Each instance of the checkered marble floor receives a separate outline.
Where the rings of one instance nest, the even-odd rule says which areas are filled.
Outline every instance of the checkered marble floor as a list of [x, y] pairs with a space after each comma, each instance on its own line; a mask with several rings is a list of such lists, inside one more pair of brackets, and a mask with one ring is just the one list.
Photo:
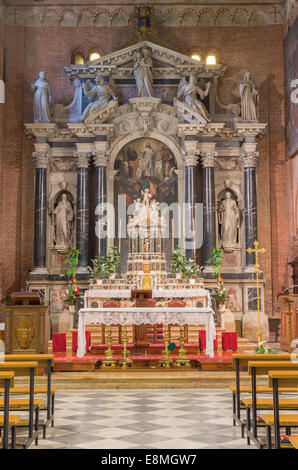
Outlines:
[[246, 447], [246, 439], [240, 438], [240, 428], [232, 426], [232, 403], [230, 391], [221, 389], [192, 389], [180, 390], [91, 390], [59, 391], [56, 396], [55, 427], [47, 429], [47, 440], [40, 438], [38, 446], [32, 445], [31, 449], [192, 449], [239, 449], [254, 448], [254, 446]]

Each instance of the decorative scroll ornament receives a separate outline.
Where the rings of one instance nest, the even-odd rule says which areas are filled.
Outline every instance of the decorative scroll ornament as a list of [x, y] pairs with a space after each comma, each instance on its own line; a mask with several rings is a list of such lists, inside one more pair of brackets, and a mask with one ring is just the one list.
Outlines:
[[95, 166], [102, 166], [106, 167], [108, 163], [109, 159], [109, 155], [110, 155], [108, 151], [97, 151], [93, 153], [93, 159]]
[[33, 153], [33, 158], [35, 166], [35, 168], [43, 168], [47, 169], [49, 165], [50, 159], [50, 154], [49, 150], [41, 151], [43, 150], [39, 150], [34, 152]]
[[89, 167], [89, 163], [91, 156], [91, 152], [75, 152], [74, 156], [76, 160], [76, 164], [78, 168], [87, 168]]
[[76, 168], [75, 162], [73, 160], [61, 158], [55, 158], [52, 162], [52, 170], [57, 171], [74, 171]]
[[239, 161], [241, 165], [245, 168], [246, 167], [257, 167], [257, 166], [259, 162], [259, 152], [255, 151], [250, 151], [252, 152], [246, 152], [241, 154], [239, 158]]
[[212, 151], [208, 151], [210, 152], [201, 152], [201, 163], [204, 168], [207, 167], [215, 167], [216, 165], [216, 158], [218, 154], [219, 153]]

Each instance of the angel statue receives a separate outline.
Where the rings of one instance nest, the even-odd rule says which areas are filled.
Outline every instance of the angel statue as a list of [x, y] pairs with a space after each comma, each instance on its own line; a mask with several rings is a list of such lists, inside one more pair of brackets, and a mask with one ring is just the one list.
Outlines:
[[150, 56], [150, 51], [146, 46], [141, 50], [137, 51], [134, 55], [134, 75], [138, 92], [138, 96], [143, 97], [151, 97], [153, 93], [152, 89], [153, 79], [152, 64], [152, 60]]
[[254, 82], [252, 81], [250, 72], [246, 72], [243, 79], [240, 83], [239, 88], [241, 100], [241, 116], [242, 120], [247, 121], [255, 121], [259, 118], [257, 116], [257, 112], [259, 101], [259, 94]]
[[208, 82], [205, 90], [202, 89], [197, 83], [195, 74], [190, 74], [188, 82], [184, 76], [179, 83], [177, 99], [182, 102], [193, 111], [198, 114], [202, 123], [205, 124], [210, 120], [209, 114], [204, 105], [198, 98], [198, 94], [202, 101], [209, 93], [211, 82]]
[[[97, 112], [101, 109], [105, 108], [110, 101], [117, 100], [114, 87], [115, 87], [114, 80], [110, 79], [108, 84], [105, 84], [103, 75], [100, 75], [95, 78], [96, 85], [92, 86], [90, 80], [83, 84], [83, 88], [86, 95], [91, 101], [84, 111], [82, 118], [83, 121], [92, 114]], [[94, 101], [91, 100], [95, 97]]]

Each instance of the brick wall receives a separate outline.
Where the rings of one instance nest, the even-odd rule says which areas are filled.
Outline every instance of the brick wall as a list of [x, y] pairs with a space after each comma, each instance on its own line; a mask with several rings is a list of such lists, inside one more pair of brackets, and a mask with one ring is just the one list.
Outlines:
[[[2, 192], [6, 197], [1, 211], [5, 227], [3, 265], [5, 273], [4, 290], [9, 291], [23, 286], [32, 264], [33, 222], [33, 168], [31, 159], [32, 145], [22, 134], [22, 122], [33, 122], [33, 96], [29, 85], [37, 78], [39, 70], [46, 70], [47, 79], [51, 85], [54, 102], [67, 103], [72, 99], [72, 89], [62, 67], [70, 63], [71, 52], [79, 47], [85, 55], [92, 48], [98, 49], [103, 55], [125, 46], [132, 33], [132, 29], [128, 27], [117, 28], [67, 27], [25, 27], [12, 25], [7, 27], [6, 39], [7, 57], [7, 104], [5, 109], [6, 121], [2, 159], [4, 167]], [[267, 314], [271, 313], [272, 300], [287, 281], [287, 271], [286, 266], [288, 249], [287, 220], [285, 210], [286, 200], [284, 88], [283, 63], [283, 25], [269, 25], [262, 27], [239, 27], [159, 28], [157, 32], [167, 47], [189, 55], [197, 45], [203, 56], [212, 49], [217, 52], [219, 62], [229, 66], [220, 87], [220, 96], [223, 102], [228, 103], [238, 101], [238, 85], [246, 70], [251, 71], [253, 78], [260, 90], [260, 121], [269, 123], [268, 133], [260, 143], [261, 162], [258, 175], [259, 187], [258, 199], [259, 221], [259, 241], [267, 250], [262, 260], [266, 281], [266, 294]]]

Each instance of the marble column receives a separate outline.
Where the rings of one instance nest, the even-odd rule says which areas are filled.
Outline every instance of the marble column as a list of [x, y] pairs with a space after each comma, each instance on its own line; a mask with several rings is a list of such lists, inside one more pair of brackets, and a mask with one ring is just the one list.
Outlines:
[[215, 189], [214, 172], [216, 152], [214, 151], [215, 147], [215, 143], [211, 143], [209, 150], [201, 150], [201, 163], [203, 167], [202, 195], [203, 205], [203, 229], [204, 233], [203, 242], [203, 260], [204, 266], [212, 254], [212, 250], [216, 245], [216, 218], [215, 195]]
[[184, 234], [186, 250], [185, 249], [187, 258], [197, 259], [196, 253], [195, 240], [190, 235], [195, 229], [194, 225], [195, 217], [195, 205], [197, 201], [197, 190], [196, 171], [196, 167], [198, 160], [198, 152], [196, 149], [197, 141], [192, 141], [185, 143], [186, 151], [184, 155], [185, 169], [185, 215]]
[[[240, 157], [240, 162], [244, 170], [244, 209], [245, 231], [245, 250], [250, 247], [253, 248], [253, 242], [258, 239], [257, 226], [257, 204], [256, 181], [256, 168], [258, 161], [258, 152], [256, 152], [256, 143], [244, 143], [242, 146], [242, 153]], [[255, 261], [254, 253], [249, 254], [246, 250], [245, 252], [246, 256], [246, 265], [250, 266], [254, 265]]]
[[40, 145], [36, 144], [37, 150], [33, 153], [33, 157], [35, 165], [35, 202], [34, 225], [34, 271], [47, 272], [46, 267], [46, 245], [47, 223], [47, 169], [49, 164], [50, 156], [48, 144], [42, 144], [40, 149]]
[[[108, 157], [106, 151], [97, 151], [93, 153], [93, 159], [95, 167], [95, 209], [100, 210], [100, 206], [107, 203], [107, 167]], [[96, 225], [96, 234], [94, 250], [94, 258], [105, 255], [107, 251], [107, 237], [103, 235], [106, 234], [106, 228], [105, 230], [102, 236], [100, 236], [102, 227], [100, 224], [100, 220], [107, 215], [105, 210], [101, 215], [96, 215], [95, 223]]]
[[89, 185], [88, 170], [91, 153], [86, 151], [84, 152], [77, 152], [75, 153], [77, 168], [77, 203], [76, 226], [76, 247], [80, 250], [79, 267], [81, 271], [86, 270], [88, 265], [88, 249], [89, 227]]

